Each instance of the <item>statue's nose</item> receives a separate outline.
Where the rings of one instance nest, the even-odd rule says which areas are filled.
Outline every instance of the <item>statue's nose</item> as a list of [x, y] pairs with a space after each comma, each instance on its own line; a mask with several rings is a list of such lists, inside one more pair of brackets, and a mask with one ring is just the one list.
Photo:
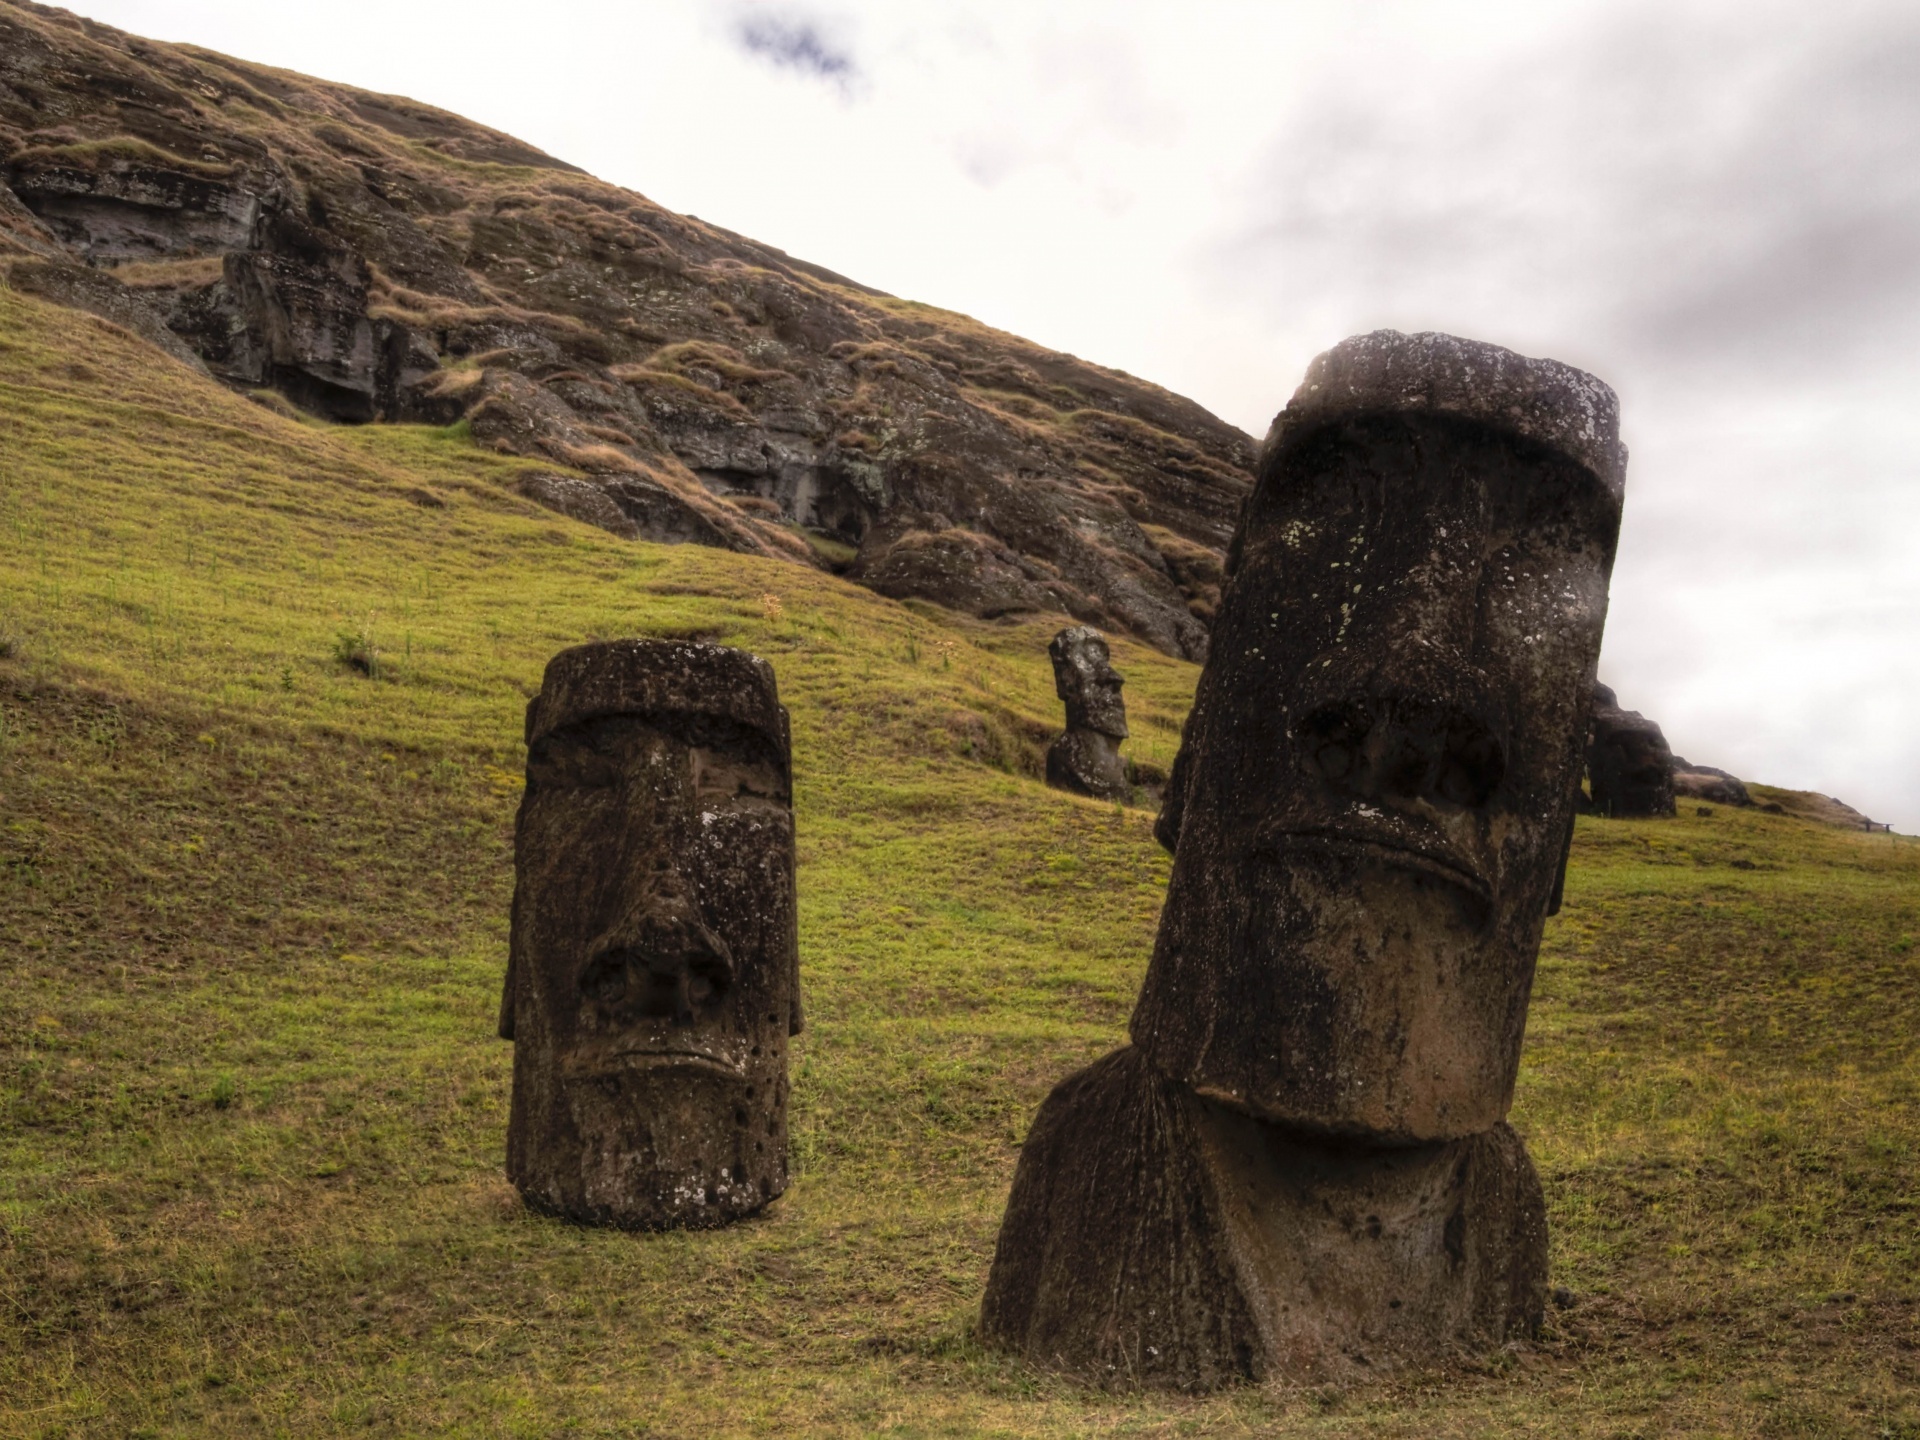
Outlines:
[[736, 976], [727, 944], [702, 921], [690, 898], [680, 887], [655, 885], [642, 894], [617, 923], [594, 943], [579, 985], [584, 997], [602, 1008], [628, 1018], [660, 1018], [685, 1026], [725, 995]]

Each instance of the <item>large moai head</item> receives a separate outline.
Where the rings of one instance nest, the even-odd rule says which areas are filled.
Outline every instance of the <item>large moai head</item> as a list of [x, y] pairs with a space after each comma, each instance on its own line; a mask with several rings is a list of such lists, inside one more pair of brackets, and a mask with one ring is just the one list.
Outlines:
[[1465, 1137], [1500, 1121], [1510, 1103], [1535, 956], [1569, 842], [1625, 477], [1614, 393], [1573, 368], [1438, 334], [1376, 333], [1348, 340], [1318, 358], [1270, 434], [1229, 554], [1229, 579], [1159, 831], [1177, 853], [1158, 942], [1133, 1022], [1133, 1038], [1162, 1073], [1251, 1114], [1299, 1128], [1393, 1142]]
[[1109, 646], [1099, 631], [1083, 625], [1060, 631], [1048, 645], [1054, 671], [1058, 696], [1065, 704], [1067, 730], [1091, 730], [1120, 740], [1129, 736], [1122, 693], [1124, 681], [1112, 668]]
[[577, 646], [554, 657], [527, 715], [527, 783], [517, 822], [510, 962], [500, 1030], [516, 1043], [508, 1171], [530, 1205], [582, 1221], [645, 1229], [719, 1224], [757, 1210], [787, 1187], [787, 1038], [799, 1029], [790, 741], [771, 666], [744, 651], [703, 644], [633, 640]]

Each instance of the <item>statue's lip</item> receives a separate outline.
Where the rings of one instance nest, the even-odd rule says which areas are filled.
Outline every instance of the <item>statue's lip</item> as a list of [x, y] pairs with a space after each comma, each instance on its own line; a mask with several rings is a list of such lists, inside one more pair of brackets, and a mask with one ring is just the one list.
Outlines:
[[603, 1048], [597, 1047], [575, 1058], [568, 1068], [580, 1073], [602, 1074], [630, 1071], [685, 1069], [741, 1080], [746, 1079], [744, 1065], [712, 1050], [680, 1045], [629, 1042]]
[[1491, 903], [1492, 887], [1483, 876], [1458, 859], [1433, 847], [1410, 845], [1402, 839], [1325, 826], [1274, 831], [1262, 838], [1267, 848], [1308, 848], [1368, 859], [1431, 876], [1467, 890], [1484, 903]]

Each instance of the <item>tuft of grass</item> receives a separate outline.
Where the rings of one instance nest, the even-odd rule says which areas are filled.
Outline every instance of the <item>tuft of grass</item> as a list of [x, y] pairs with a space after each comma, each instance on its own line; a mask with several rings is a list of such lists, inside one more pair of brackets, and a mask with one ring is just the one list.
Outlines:
[[[333, 654], [335, 661], [372, 679], [380, 679], [382, 671], [382, 653], [375, 640], [373, 615], [369, 615], [356, 626], [337, 632], [334, 639]], [[290, 671], [283, 668], [281, 675], [282, 690], [291, 689]]]
[[[1038, 756], [1061, 720], [1045, 646], [1058, 617], [987, 623], [893, 603], [822, 573], [746, 554], [632, 544], [554, 519], [510, 491], [526, 468], [431, 428], [308, 427], [249, 404], [90, 318], [0, 290], [0, 614], [34, 642], [0, 678], [0, 1434], [545, 1434], [1586, 1436], [1914, 1433], [1920, 1392], [1920, 843], [1753, 811], [1578, 824], [1565, 910], [1546, 929], [1515, 1114], [1542, 1171], [1552, 1215], [1554, 1309], [1540, 1342], [1423, 1374], [1196, 1398], [1094, 1394], [981, 1349], [971, 1329], [1020, 1139], [1053, 1084], [1122, 1041], [1168, 875], [1146, 811], [1063, 797], [1038, 782]], [[526, 1213], [501, 1176], [511, 1050], [492, 1036], [504, 961], [524, 706], [552, 652], [592, 636], [694, 634], [765, 654], [793, 717], [806, 1030], [793, 1051], [794, 1189], [761, 1218], [719, 1233], [643, 1237], [583, 1230]], [[1165, 775], [1197, 671], [1118, 637], [1137, 776]], [[363, 685], [333, 655], [343, 615], [377, 615], [406, 683]]]

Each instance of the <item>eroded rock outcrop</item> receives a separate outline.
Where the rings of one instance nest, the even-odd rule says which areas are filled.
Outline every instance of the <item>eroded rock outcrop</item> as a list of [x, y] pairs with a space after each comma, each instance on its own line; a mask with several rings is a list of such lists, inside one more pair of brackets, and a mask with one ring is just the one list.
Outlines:
[[573, 487], [530, 485], [529, 498], [624, 535], [725, 547], [837, 569], [887, 595], [928, 599], [982, 616], [1045, 610], [1130, 632], [1171, 653], [1201, 656], [1218, 593], [1222, 552], [1250, 478], [1250, 439], [1181, 397], [940, 311], [899, 300], [599, 181], [522, 143], [438, 110], [196, 50], [141, 40], [55, 9], [0, 0], [0, 260], [16, 287], [105, 314], [242, 388], [269, 387], [334, 420], [468, 421], [482, 444], [554, 462], [613, 499], [614, 511], [585, 501]]
[[1094, 798], [1124, 802], [1133, 795], [1126, 763], [1119, 754], [1119, 744], [1129, 735], [1122, 692], [1124, 681], [1112, 667], [1109, 647], [1101, 633], [1088, 627], [1074, 627], [1059, 632], [1048, 645], [1059, 697], [1065, 705], [1066, 729], [1047, 751], [1045, 774], [1050, 786]]
[[615, 641], [580, 646], [555, 656], [527, 713], [527, 782], [515, 832], [515, 895], [499, 1032], [516, 1046], [506, 1168], [529, 1206], [580, 1221], [638, 1229], [715, 1226], [759, 1210], [787, 1188], [787, 1039], [800, 1028], [789, 729], [770, 666], [756, 656], [720, 646], [663, 641]]
[[1658, 724], [1637, 712], [1622, 710], [1611, 687], [1594, 685], [1586, 760], [1592, 808], [1598, 814], [1617, 818], [1667, 816], [1675, 814], [1674, 757]]
[[1226, 591], [1157, 832], [1176, 854], [1158, 938], [1124, 1049], [1061, 1083], [1043, 1107], [1020, 1158], [981, 1313], [987, 1339], [1041, 1364], [1108, 1381], [1204, 1389], [1239, 1378], [1373, 1375], [1531, 1333], [1544, 1307], [1548, 1239], [1540, 1184], [1518, 1136], [1507, 1127], [1535, 959], [1567, 857], [1625, 474], [1613, 392], [1578, 370], [1445, 336], [1375, 332], [1322, 355], [1274, 427], [1232, 545]]
[[1673, 756], [1672, 786], [1675, 797], [1719, 803], [1744, 808], [1753, 806], [1754, 802], [1744, 781], [1727, 771], [1710, 766], [1696, 764], [1678, 756]]

